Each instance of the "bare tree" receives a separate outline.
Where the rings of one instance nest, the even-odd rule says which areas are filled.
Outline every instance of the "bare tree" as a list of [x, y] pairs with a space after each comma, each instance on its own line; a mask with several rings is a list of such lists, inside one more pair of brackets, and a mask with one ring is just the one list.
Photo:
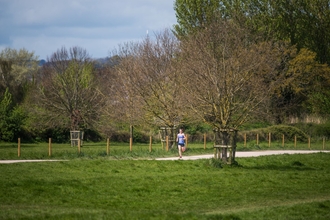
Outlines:
[[[237, 129], [248, 119], [249, 115], [257, 109], [262, 101], [268, 97], [268, 91], [277, 83], [275, 67], [277, 67], [279, 59], [279, 53], [276, 47], [270, 43], [264, 42], [257, 42], [257, 38], [251, 38], [244, 29], [240, 28], [229, 21], [224, 21], [210, 26], [203, 31], [191, 36], [186, 40], [182, 42], [181, 47], [182, 72], [187, 80], [187, 82], [184, 87], [187, 93], [192, 94], [189, 100], [190, 108], [194, 110], [195, 115], [214, 127], [217, 138], [216, 140], [217, 144], [229, 145], [231, 141], [232, 146], [235, 153], [235, 141]], [[267, 82], [266, 78], [273, 78]], [[234, 159], [234, 153], [230, 159]], [[227, 152], [223, 156], [226, 158]]]
[[63, 47], [56, 52], [48, 59], [41, 72], [38, 84], [38, 91], [34, 98], [34, 107], [33, 111], [42, 119], [44, 125], [65, 127], [74, 130], [84, 129], [87, 127], [92, 127], [99, 116], [98, 111], [102, 107], [104, 99], [100, 94], [95, 76], [94, 63], [89, 56], [86, 50], [78, 47], [73, 47], [68, 50]]
[[172, 128], [172, 133], [168, 135], [174, 142], [174, 134], [173, 128], [180, 123], [183, 118], [183, 108], [182, 101], [184, 98], [180, 90], [179, 83], [181, 79], [177, 71], [176, 64], [176, 59], [178, 51], [178, 43], [175, 37], [170, 30], [166, 30], [161, 33], [155, 34], [154, 40], [147, 36], [142, 42], [134, 43], [127, 43], [120, 47], [116, 54], [121, 59], [116, 69], [119, 79], [121, 96], [120, 101], [125, 104], [126, 114], [130, 121], [136, 120], [141, 121], [150, 125], [163, 126]]

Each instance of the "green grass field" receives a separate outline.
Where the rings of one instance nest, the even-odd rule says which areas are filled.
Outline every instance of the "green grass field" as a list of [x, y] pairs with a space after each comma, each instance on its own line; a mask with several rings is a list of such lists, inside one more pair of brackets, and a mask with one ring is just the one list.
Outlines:
[[[82, 149], [82, 154], [77, 154], [76, 149], [63, 145], [54, 145], [52, 158], [68, 159], [68, 161], [54, 162], [0, 164], [0, 219], [330, 219], [330, 154], [322, 153], [303, 155], [288, 155], [266, 156], [254, 158], [237, 158], [238, 166], [225, 166], [221, 168], [215, 168], [213, 160], [179, 161], [154, 161], [152, 157], [177, 155], [174, 150], [167, 152], [156, 146], [153, 152], [149, 153], [147, 145], [136, 146], [131, 153], [127, 145], [114, 144], [110, 156], [104, 155], [106, 145], [100, 144], [86, 144]], [[48, 159], [47, 145], [23, 145], [21, 159]], [[0, 146], [1, 159], [17, 159], [17, 145], [11, 144]], [[191, 149], [186, 154], [197, 154], [203, 152], [213, 153], [211, 146], [205, 150], [199, 145], [191, 145]], [[248, 146], [247, 150], [252, 150], [256, 147]]]

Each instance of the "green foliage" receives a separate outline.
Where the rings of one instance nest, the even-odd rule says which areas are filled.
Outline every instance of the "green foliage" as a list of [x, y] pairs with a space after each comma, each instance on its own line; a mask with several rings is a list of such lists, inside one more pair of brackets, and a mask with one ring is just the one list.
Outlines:
[[315, 138], [319, 138], [327, 137], [329, 140], [330, 136], [330, 121], [327, 121], [327, 122], [319, 124], [313, 123], [298, 123], [293, 125], [303, 131], [310, 136]]
[[271, 133], [271, 136], [272, 140], [281, 140], [283, 135], [288, 139], [293, 140], [296, 135], [297, 140], [299, 141], [306, 142], [308, 138], [308, 135], [303, 131], [298, 128], [293, 126], [281, 125], [273, 125], [275, 126], [271, 126], [264, 128], [257, 129], [246, 131], [240, 131], [239, 134], [238, 140], [241, 141], [243, 140], [243, 135], [245, 134], [251, 139], [255, 139], [256, 134], [259, 134], [259, 138], [265, 140], [269, 139], [268, 138], [269, 133]]
[[9, 142], [13, 141], [18, 138], [23, 128], [25, 121], [26, 117], [27, 117], [25, 112], [22, 107], [18, 106], [14, 107], [12, 105], [12, 96], [9, 92], [7, 88], [5, 92], [5, 93], [0, 103], [0, 140], [5, 141], [9, 141]]
[[42, 131], [39, 131], [36, 135], [36, 141], [41, 142], [48, 142], [49, 138], [51, 138], [53, 143], [69, 143], [70, 139], [70, 130], [66, 128], [62, 128], [56, 127], [58, 128], [49, 128]]
[[220, 6], [220, 0], [189, 0], [191, 1], [183, 0], [176, 0], [174, 3], [174, 11], [175, 9], [178, 24], [174, 26], [174, 31], [178, 37], [183, 37], [205, 28], [211, 23], [213, 22], [216, 17], [218, 11]]
[[268, 122], [263, 121], [265, 122], [263, 122], [261, 121], [259, 122], [252, 122], [243, 124], [239, 129], [239, 130], [246, 131], [258, 129], [264, 128], [272, 125]]
[[308, 97], [308, 102], [306, 103], [307, 107], [310, 111], [310, 112], [315, 113], [319, 115], [330, 115], [330, 91], [327, 90], [322, 87], [323, 92], [312, 92]]
[[296, 135], [297, 140], [301, 141], [306, 142], [308, 138], [307, 134], [305, 133], [301, 130], [293, 126], [279, 125], [275, 125], [277, 126], [271, 126], [261, 130], [265, 133], [270, 133], [272, 134], [272, 138], [279, 139], [281, 139], [284, 134], [285, 136], [285, 137], [291, 140], [293, 140]]
[[31, 98], [31, 111], [39, 116], [36, 121], [32, 120], [36, 125], [42, 122], [44, 127], [54, 128], [55, 127], [65, 127], [72, 130], [81, 130], [95, 126], [97, 122], [104, 103], [103, 96], [100, 95], [94, 74], [96, 74], [93, 60], [89, 58], [87, 51], [79, 47], [73, 47], [68, 50], [64, 47], [50, 57], [47, 64], [43, 66], [40, 72], [40, 81], [36, 92]]
[[27, 94], [28, 89], [34, 82], [38, 67], [37, 57], [35, 56], [33, 52], [30, 52], [25, 49], [18, 50], [9, 48], [6, 48], [0, 51], [0, 93], [4, 93], [7, 88], [12, 95], [12, 100], [14, 104], [19, 104], [23, 102]]
[[[298, 55], [291, 54], [283, 50], [282, 64], [278, 66], [277, 70], [282, 70], [285, 74], [287, 78], [271, 98], [270, 112], [272, 112], [272, 121], [278, 124], [284, 123], [287, 117], [294, 115], [298, 117], [303, 114], [312, 114], [329, 115], [329, 80], [330, 48], [328, 42], [330, 41], [329, 26], [330, 15], [329, 0], [323, 0], [319, 1], [311, 0], [294, 1], [272, 0], [254, 0], [232, 1], [231, 0], [219, 1], [193, 0], [195, 1], [177, 0], [174, 5], [178, 24], [174, 26], [174, 32], [180, 37], [194, 34], [197, 31], [204, 30], [206, 26], [212, 22], [217, 21], [220, 27], [222, 25], [217, 18], [225, 19], [247, 29], [256, 36], [263, 36], [263, 39], [267, 41], [271, 39], [280, 43], [286, 42], [296, 49]], [[291, 58], [290, 66], [288, 62]], [[319, 64], [328, 64], [323, 66]]]
[[177, 126], [181, 128], [181, 127], [185, 129], [183, 130], [190, 135], [193, 135], [206, 133], [211, 131], [212, 129], [210, 125], [203, 123], [191, 123], [193, 124], [189, 124], [182, 126]]
[[330, 38], [329, 29], [330, 27], [328, 21], [330, 17], [329, 0], [323, 0], [319, 1], [311, 0], [292, 1], [272, 0], [254, 0], [232, 1], [223, 1], [223, 4], [227, 6], [224, 8], [226, 16], [234, 20], [238, 23], [249, 27], [252, 31], [262, 33], [265, 37], [265, 39], [274, 39], [282, 41], [289, 41], [291, 44], [296, 46], [299, 51], [302, 48], [306, 48], [317, 53], [317, 60], [321, 63], [330, 63], [330, 48], [328, 44]]

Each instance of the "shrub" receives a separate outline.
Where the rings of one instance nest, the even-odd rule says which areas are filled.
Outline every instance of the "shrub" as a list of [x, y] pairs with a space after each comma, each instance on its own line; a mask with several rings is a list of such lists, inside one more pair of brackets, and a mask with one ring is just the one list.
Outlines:
[[265, 128], [258, 129], [247, 131], [243, 131], [239, 132], [238, 137], [238, 141], [243, 141], [244, 139], [244, 133], [245, 135], [246, 133], [247, 139], [255, 139], [256, 134], [258, 134], [260, 139], [268, 140], [268, 134], [271, 133], [271, 136], [272, 140], [279, 140], [281, 139], [283, 135], [287, 138], [293, 140], [296, 135], [297, 140], [300, 141], [304, 141], [304, 142], [308, 140], [308, 135], [298, 128], [293, 126], [281, 125], [275, 125]]
[[292, 125], [300, 129], [310, 136], [313, 137], [323, 137], [330, 138], [330, 121], [328, 121], [326, 122], [321, 124], [311, 123], [299, 123]]

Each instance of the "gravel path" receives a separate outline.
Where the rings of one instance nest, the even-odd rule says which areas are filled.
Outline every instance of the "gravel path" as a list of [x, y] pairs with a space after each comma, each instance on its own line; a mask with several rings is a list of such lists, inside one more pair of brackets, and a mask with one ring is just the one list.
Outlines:
[[[330, 151], [328, 150], [282, 150], [278, 151], [272, 150], [268, 150], [270, 151], [245, 151], [247, 152], [237, 151], [236, 154], [236, 158], [245, 157], [255, 157], [269, 155], [288, 154], [304, 154], [317, 153], [321, 152], [330, 153]], [[183, 155], [182, 160], [190, 160], [205, 159], [209, 159], [214, 157], [214, 155], [213, 154], [210, 154], [206, 155], [186, 156]], [[177, 160], [180, 158], [176, 157], [172, 157], [168, 158], [156, 158], [156, 160]]]

